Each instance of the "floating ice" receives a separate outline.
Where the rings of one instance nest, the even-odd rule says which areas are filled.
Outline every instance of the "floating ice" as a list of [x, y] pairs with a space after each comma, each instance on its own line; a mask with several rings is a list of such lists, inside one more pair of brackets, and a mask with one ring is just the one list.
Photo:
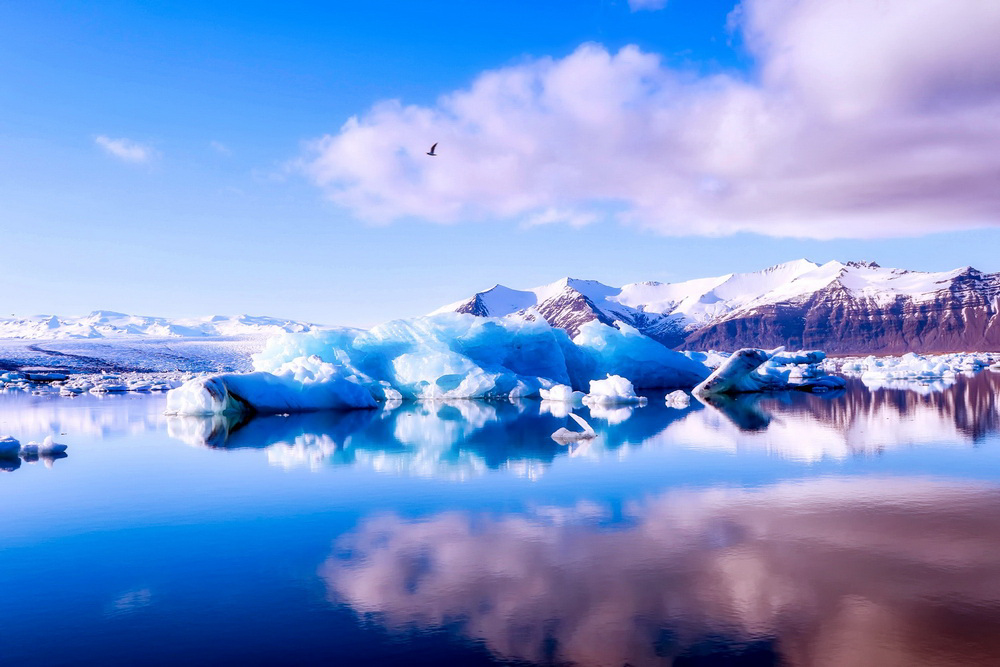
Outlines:
[[372, 407], [376, 400], [537, 397], [545, 389], [549, 396], [568, 396], [607, 375], [628, 376], [637, 388], [690, 387], [709, 375], [707, 367], [667, 348], [622, 323], [617, 329], [597, 322], [585, 323], [575, 339], [541, 319], [533, 321], [477, 317], [456, 312], [427, 317], [392, 321], [367, 331], [345, 328], [276, 337], [254, 359], [255, 373], [244, 375], [227, 374], [194, 381], [168, 395], [168, 410], [180, 414], [214, 414], [230, 411], [277, 412]]
[[883, 386], [889, 381], [905, 381], [952, 378], [963, 372], [975, 372], [987, 367], [996, 360], [996, 355], [987, 353], [955, 353], [936, 355], [922, 355], [914, 353], [910, 353], [897, 357], [877, 357], [871, 356], [860, 359], [851, 359], [841, 362], [840, 372], [859, 374], [863, 382], [869, 386]]
[[11, 436], [6, 436], [0, 437], [0, 459], [11, 459], [16, 458], [20, 454], [21, 448], [20, 442]]
[[713, 370], [717, 368], [728, 359], [731, 355], [725, 352], [719, 352], [712, 350], [707, 351], [682, 351], [681, 354], [695, 361], [700, 363]]
[[632, 382], [624, 377], [609, 374], [605, 380], [590, 380], [590, 393], [582, 399], [588, 404], [607, 405], [640, 403], [642, 399], [636, 394]]
[[227, 374], [191, 380], [167, 394], [167, 410], [168, 414], [205, 415], [250, 412], [271, 414], [331, 409], [360, 409], [377, 407], [370, 392], [352, 379], [341, 376], [333, 365], [325, 364], [327, 372], [313, 378], [297, 377], [289, 370], [280, 375], [264, 372], [245, 374]]
[[694, 389], [696, 395], [727, 394], [786, 389], [796, 389], [814, 391], [825, 391], [844, 387], [845, 381], [841, 378], [827, 375], [818, 367], [825, 357], [825, 353], [818, 351], [784, 353], [782, 348], [770, 351], [752, 348], [746, 348], [737, 351], [708, 378]]
[[581, 417], [571, 412], [566, 415], [573, 419], [584, 430], [580, 431], [572, 431], [564, 427], [562, 427], [552, 434], [552, 439], [558, 442], [563, 443], [573, 442], [592, 439], [596, 437], [596, 433], [589, 423]]
[[102, 382], [90, 388], [89, 392], [94, 394], [113, 393], [125, 393], [129, 390], [126, 385], [114, 382]]
[[585, 394], [580, 391], [575, 391], [568, 385], [556, 385], [548, 389], [543, 388], [539, 390], [540, 396], [543, 400], [565, 402], [570, 403], [581, 402]]
[[618, 375], [629, 378], [637, 388], [690, 388], [707, 377], [710, 371], [704, 364], [666, 347], [641, 333], [636, 329], [622, 322], [617, 322], [614, 328], [593, 320], [582, 325], [578, 334], [572, 341], [576, 347], [567, 357], [574, 386], [581, 388], [590, 380], [603, 378], [608, 375]]
[[49, 382], [66, 380], [68, 377], [66, 374], [57, 372], [29, 372], [25, 374], [26, 378], [35, 382]]
[[680, 409], [686, 408], [690, 405], [691, 395], [681, 390], [676, 390], [666, 395], [665, 402], [668, 407]]
[[67, 445], [54, 442], [54, 438], [50, 435], [45, 437], [42, 443], [31, 442], [23, 447], [21, 454], [27, 459], [34, 459], [38, 457], [47, 457], [56, 456], [64, 453], [67, 449]]

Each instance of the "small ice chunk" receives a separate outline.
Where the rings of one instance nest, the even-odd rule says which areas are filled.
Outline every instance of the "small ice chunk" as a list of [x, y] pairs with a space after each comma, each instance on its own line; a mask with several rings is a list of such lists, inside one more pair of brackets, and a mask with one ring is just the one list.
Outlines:
[[0, 459], [9, 459], [16, 458], [20, 454], [21, 448], [20, 442], [11, 436], [6, 436], [0, 437]]
[[102, 382], [90, 388], [89, 392], [94, 394], [111, 393], [126, 393], [128, 390], [127, 386], [123, 384], [108, 382]]
[[585, 395], [582, 391], [573, 391], [569, 385], [559, 384], [549, 389], [540, 388], [539, 393], [543, 400], [567, 402], [581, 402]]
[[690, 404], [691, 397], [688, 393], [681, 390], [677, 390], [666, 395], [665, 400], [667, 407], [679, 409], [687, 408]]
[[585, 403], [594, 403], [606, 405], [615, 404], [633, 404], [640, 403], [641, 399], [635, 392], [632, 382], [621, 376], [609, 374], [605, 380], [590, 380], [590, 393], [583, 399]]
[[564, 427], [562, 427], [552, 434], [552, 439], [562, 443], [574, 442], [582, 440], [589, 440], [596, 437], [596, 433], [589, 423], [581, 417], [571, 412], [566, 415], [573, 419], [584, 430], [580, 431], [572, 431]]
[[63, 381], [69, 378], [67, 374], [56, 372], [29, 372], [25, 374], [28, 379], [35, 382], [44, 382]]
[[54, 442], [54, 438], [50, 435], [45, 437], [42, 443], [38, 447], [38, 452], [40, 456], [47, 456], [62, 453], [66, 451], [67, 445]]

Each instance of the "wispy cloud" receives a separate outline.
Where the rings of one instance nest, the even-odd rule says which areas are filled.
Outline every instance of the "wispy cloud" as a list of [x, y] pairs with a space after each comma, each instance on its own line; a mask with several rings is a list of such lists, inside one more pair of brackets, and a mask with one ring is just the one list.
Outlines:
[[[814, 238], [892, 236], [1000, 224], [1000, 50], [1000, 3], [980, 0], [882, 0], [874, 4], [849, 0], [744, 0], [731, 21], [758, 62], [752, 76], [722, 73], [702, 77], [666, 66], [659, 55], [630, 46], [615, 52], [587, 43], [565, 58], [542, 58], [480, 74], [469, 88], [445, 94], [431, 107], [387, 101], [346, 122], [338, 132], [313, 141], [301, 167], [336, 202], [363, 218], [382, 221], [414, 217], [443, 222], [507, 219], [520, 223], [587, 220], [595, 213], [669, 234], [723, 234], [741, 231]], [[423, 154], [437, 140], [438, 158]]]
[[226, 156], [231, 155], [232, 152], [230, 148], [221, 142], [213, 140], [209, 142], [210, 149], [211, 148], [218, 153]]
[[628, 0], [628, 4], [632, 12], [635, 12], [645, 10], [652, 10], [650, 11], [660, 10], [666, 7], [668, 0]]
[[112, 138], [105, 135], [95, 136], [95, 143], [107, 153], [123, 161], [131, 163], [146, 163], [156, 157], [157, 153], [151, 146], [123, 138]]

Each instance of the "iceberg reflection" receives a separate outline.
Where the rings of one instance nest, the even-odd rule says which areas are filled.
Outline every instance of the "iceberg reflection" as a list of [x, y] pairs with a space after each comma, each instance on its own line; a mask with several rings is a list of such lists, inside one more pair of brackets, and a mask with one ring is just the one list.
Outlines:
[[468, 638], [484, 642], [499, 658], [586, 665], [663, 664], [678, 656], [711, 653], [712, 647], [755, 646], [786, 664], [995, 664], [1000, 657], [1000, 491], [993, 486], [940, 483], [919, 478], [845, 479], [780, 484], [755, 490], [722, 489], [675, 491], [627, 508], [620, 523], [608, 526], [604, 518], [611, 513], [590, 506], [512, 515], [479, 515], [455, 510], [412, 521], [392, 515], [370, 519], [336, 543], [334, 552], [319, 571], [333, 600], [394, 630], [431, 629], [457, 624]]
[[[382, 472], [461, 479], [497, 468], [533, 478], [560, 456], [597, 458], [628, 448], [678, 448], [738, 452], [754, 450], [795, 461], [838, 460], [916, 446], [973, 446], [1000, 429], [1000, 375], [989, 372], [962, 378], [944, 392], [925, 394], [890, 388], [872, 390], [854, 378], [844, 390], [815, 395], [796, 392], [703, 397], [684, 408], [669, 407], [654, 400], [643, 406], [612, 407], [580, 406], [548, 401], [453, 401], [393, 402], [371, 411], [322, 412], [248, 418], [238, 416], [170, 417], [167, 423], [169, 435], [194, 445], [223, 449], [266, 448], [269, 462], [279, 466], [320, 468], [330, 465], [363, 465]], [[579, 428], [569, 417], [571, 410], [587, 419], [597, 432], [594, 440], [572, 446], [551, 441], [551, 434], [564, 427]]]

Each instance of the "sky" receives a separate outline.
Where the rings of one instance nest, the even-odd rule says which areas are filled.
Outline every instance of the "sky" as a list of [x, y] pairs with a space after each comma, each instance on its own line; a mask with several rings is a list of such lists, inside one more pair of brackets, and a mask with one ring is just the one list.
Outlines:
[[[675, 281], [760, 268], [802, 257], [817, 261], [864, 259], [922, 271], [968, 266], [1000, 272], [1000, 41], [1000, 4], [989, 0], [592, 0], [529, 2], [80, 2], [0, 2], [0, 247], [4, 247], [0, 315], [81, 314], [100, 309], [171, 317], [247, 313], [357, 326], [422, 314], [498, 283], [527, 288], [569, 275], [618, 285], [643, 280]], [[438, 141], [437, 157], [424, 155]]]

